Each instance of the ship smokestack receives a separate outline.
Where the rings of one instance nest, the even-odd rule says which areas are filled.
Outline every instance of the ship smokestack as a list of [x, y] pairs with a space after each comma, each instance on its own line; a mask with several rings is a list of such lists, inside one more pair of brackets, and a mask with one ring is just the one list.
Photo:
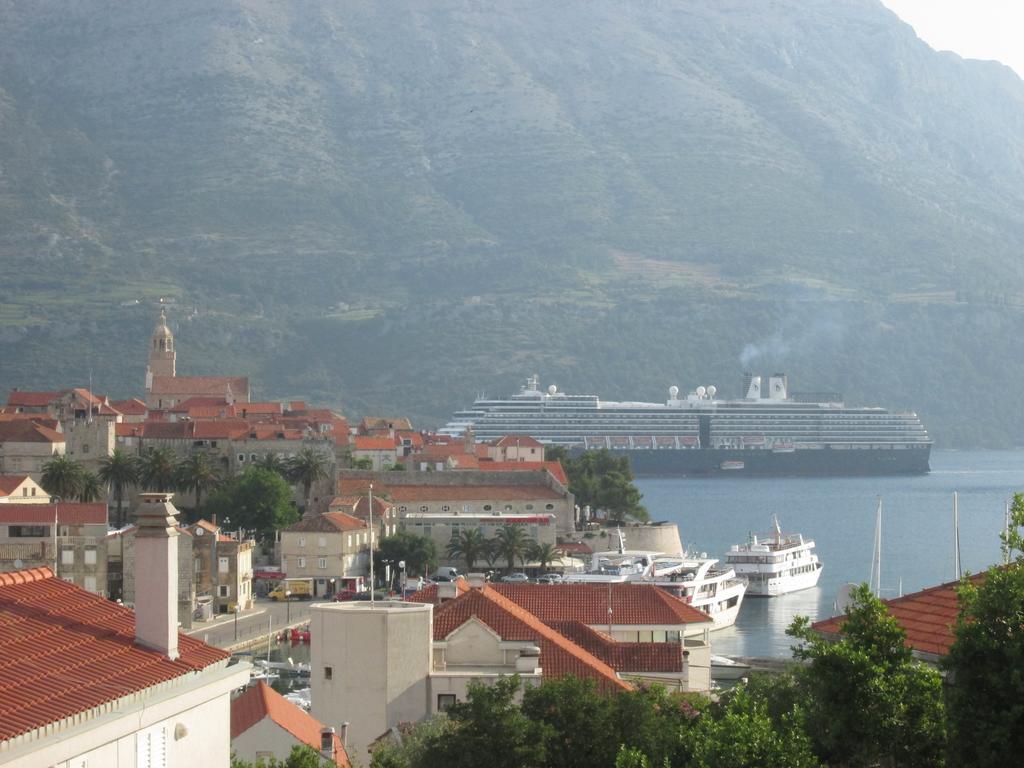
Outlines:
[[746, 399], [756, 400], [762, 398], [761, 385], [761, 376], [757, 375], [758, 376], [751, 376], [748, 384], [745, 396]]

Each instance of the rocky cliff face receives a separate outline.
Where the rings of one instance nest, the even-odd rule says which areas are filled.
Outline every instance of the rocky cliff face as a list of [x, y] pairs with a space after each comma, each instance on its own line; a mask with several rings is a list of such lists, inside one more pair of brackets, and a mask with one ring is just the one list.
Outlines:
[[0, 254], [8, 290], [0, 312], [0, 348], [6, 360], [0, 386], [82, 382], [92, 368], [98, 388], [124, 393], [139, 386], [154, 299], [174, 296], [185, 373], [224, 368], [254, 375], [263, 396], [306, 396], [361, 410], [397, 408], [434, 420], [481, 388], [504, 391], [536, 367], [567, 386], [614, 396], [659, 398], [667, 384], [738, 383], [742, 366], [787, 367], [807, 389], [841, 389], [859, 401], [916, 406], [947, 441], [1007, 443], [1024, 433], [1024, 424], [1006, 424], [997, 400], [968, 416], [952, 404], [961, 391], [1009, 392], [1019, 378], [1017, 336], [1024, 244], [1024, 84], [1008, 69], [933, 52], [874, 0], [749, 2], [462, 1], [265, 3], [252, 0], [113, 3], [0, 0]]

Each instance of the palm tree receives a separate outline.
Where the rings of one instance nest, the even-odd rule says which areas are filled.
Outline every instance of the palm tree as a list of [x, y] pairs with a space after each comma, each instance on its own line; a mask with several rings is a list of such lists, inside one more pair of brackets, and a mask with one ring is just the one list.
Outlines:
[[300, 450], [298, 454], [288, 463], [288, 477], [294, 483], [301, 483], [303, 490], [303, 508], [308, 502], [312, 485], [329, 477], [329, 463], [324, 454], [310, 447], [306, 447]]
[[138, 474], [141, 487], [146, 491], [167, 492], [173, 485], [177, 462], [175, 453], [169, 447], [150, 447], [144, 451], [139, 460]]
[[205, 490], [210, 490], [220, 484], [222, 478], [218, 468], [206, 452], [198, 452], [181, 461], [175, 468], [175, 484], [178, 489], [185, 492], [195, 492], [195, 511], [201, 508], [202, 494]]
[[489, 545], [479, 526], [477, 528], [463, 530], [448, 543], [447, 552], [450, 557], [463, 560], [467, 567], [467, 572], [472, 571], [477, 560], [481, 558]]
[[122, 527], [126, 522], [123, 509], [123, 505], [125, 490], [138, 482], [138, 462], [120, 447], [114, 449], [112, 454], [101, 459], [98, 474], [98, 479], [112, 490], [117, 509], [116, 516], [118, 528]]
[[76, 497], [82, 485], [84, 471], [81, 464], [67, 456], [61, 455], [53, 458], [42, 465], [41, 482], [42, 487], [52, 496], [56, 496], [66, 500], [70, 500]]
[[106, 489], [101, 482], [97, 475], [91, 472], [83, 471], [79, 487], [75, 496], [78, 502], [95, 502], [106, 497]]
[[528, 556], [530, 560], [538, 562], [542, 571], [546, 571], [550, 563], [559, 558], [559, 551], [556, 546], [546, 542], [545, 543], [533, 542], [528, 549]]
[[495, 546], [500, 554], [507, 562], [509, 572], [514, 567], [516, 558], [521, 560], [527, 549], [529, 541], [522, 527], [514, 524], [507, 524], [498, 529], [495, 538]]
[[255, 466], [275, 472], [282, 477], [287, 478], [289, 473], [289, 466], [287, 461], [275, 452], [269, 452], [255, 462]]

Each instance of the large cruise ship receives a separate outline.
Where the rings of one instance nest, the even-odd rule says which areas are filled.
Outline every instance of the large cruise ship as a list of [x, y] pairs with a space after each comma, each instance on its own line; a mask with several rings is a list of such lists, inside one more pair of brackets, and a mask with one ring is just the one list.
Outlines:
[[478, 398], [471, 408], [457, 412], [440, 433], [460, 437], [470, 428], [479, 440], [490, 441], [509, 435], [529, 435], [545, 444], [563, 446], [574, 452], [599, 448], [628, 455], [636, 475], [712, 474], [727, 473], [732, 475], [909, 474], [928, 472], [932, 441], [916, 413], [895, 413], [879, 407], [847, 407], [836, 393], [791, 394], [785, 374], [767, 376], [745, 374], [742, 399], [717, 399], [715, 386], [699, 386], [684, 396], [672, 385], [665, 403], [601, 401], [597, 395], [565, 394], [552, 385], [542, 392], [537, 375], [530, 377], [519, 393], [503, 399]]

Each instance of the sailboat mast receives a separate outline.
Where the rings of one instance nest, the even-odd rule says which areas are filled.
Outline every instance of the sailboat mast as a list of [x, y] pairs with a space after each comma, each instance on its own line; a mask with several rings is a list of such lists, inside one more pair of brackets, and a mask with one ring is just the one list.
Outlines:
[[882, 499], [879, 495], [876, 513], [876, 521], [871, 573], [869, 581], [869, 585], [873, 590], [876, 597], [880, 597], [881, 587], [881, 565], [882, 555], [881, 551], [882, 533]]
[[953, 497], [954, 549], [954, 564], [955, 580], [959, 581], [962, 577], [961, 561], [960, 554], [959, 526], [958, 507], [958, 492], [954, 490]]

